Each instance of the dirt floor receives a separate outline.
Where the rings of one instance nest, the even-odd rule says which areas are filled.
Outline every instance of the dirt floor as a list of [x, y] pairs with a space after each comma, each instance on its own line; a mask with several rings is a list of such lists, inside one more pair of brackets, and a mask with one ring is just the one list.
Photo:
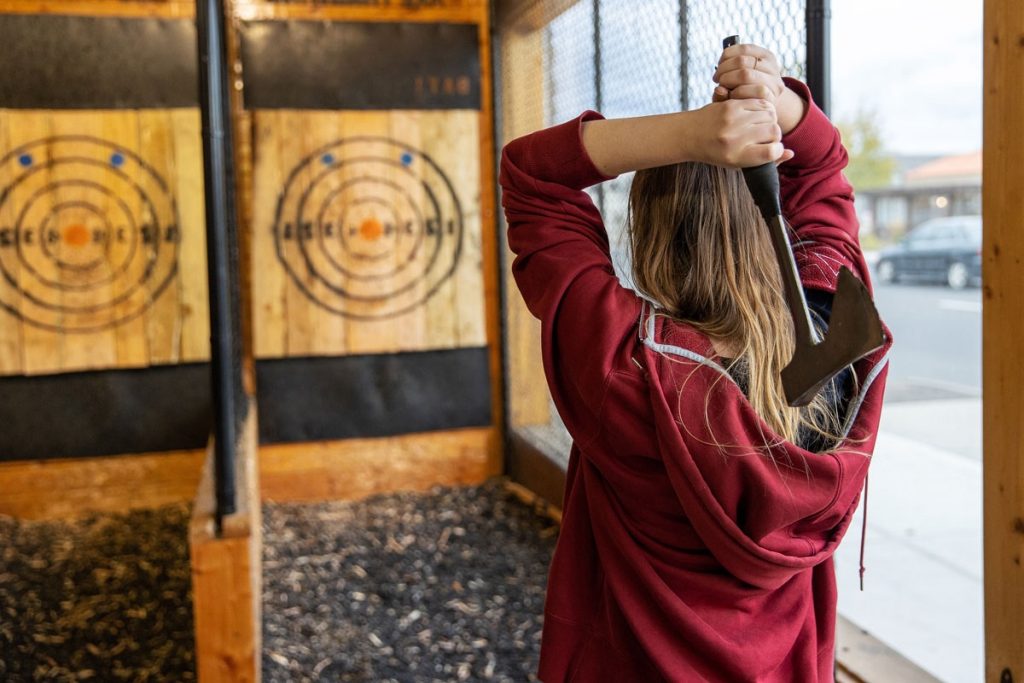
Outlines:
[[[535, 681], [547, 572], [559, 528], [510, 494], [499, 477], [475, 487], [437, 487], [426, 493], [389, 493], [350, 503], [264, 506], [264, 563], [263, 668], [265, 681]], [[186, 537], [189, 507], [180, 505], [116, 515], [97, 515], [70, 522], [26, 522], [0, 516], [0, 681], [194, 681], [192, 613]]]

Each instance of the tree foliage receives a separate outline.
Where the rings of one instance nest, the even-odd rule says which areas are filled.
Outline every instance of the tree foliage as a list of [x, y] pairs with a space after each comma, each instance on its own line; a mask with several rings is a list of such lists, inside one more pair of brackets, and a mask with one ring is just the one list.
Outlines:
[[849, 163], [845, 171], [845, 175], [856, 190], [870, 189], [891, 185], [897, 161], [885, 151], [876, 111], [860, 110], [850, 120], [836, 122], [849, 155]]

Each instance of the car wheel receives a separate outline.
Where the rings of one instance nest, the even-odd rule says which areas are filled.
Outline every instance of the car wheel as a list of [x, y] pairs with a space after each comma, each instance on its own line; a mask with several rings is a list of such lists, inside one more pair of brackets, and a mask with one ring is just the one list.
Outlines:
[[877, 272], [879, 280], [884, 283], [891, 283], [895, 282], [896, 278], [895, 265], [889, 260], [879, 261], [877, 268]]
[[965, 288], [969, 282], [970, 278], [967, 266], [959, 262], [954, 262], [948, 267], [947, 274], [947, 282], [950, 287], [957, 290]]

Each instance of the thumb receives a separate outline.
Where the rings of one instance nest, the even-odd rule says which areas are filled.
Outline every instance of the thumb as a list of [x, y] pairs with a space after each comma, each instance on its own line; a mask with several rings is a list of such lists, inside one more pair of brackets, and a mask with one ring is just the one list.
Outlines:
[[776, 167], [794, 158], [795, 152], [789, 149], [785, 149], [781, 157], [775, 161]]

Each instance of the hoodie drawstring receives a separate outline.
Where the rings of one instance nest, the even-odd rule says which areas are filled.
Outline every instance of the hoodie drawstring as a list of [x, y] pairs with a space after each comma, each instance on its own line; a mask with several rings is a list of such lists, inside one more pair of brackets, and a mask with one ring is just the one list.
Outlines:
[[865, 472], [863, 511], [862, 530], [860, 550], [859, 572], [860, 582], [860, 590], [864, 591], [864, 577], [865, 567], [864, 563], [865, 539], [867, 524], [868, 487], [868, 474]]

